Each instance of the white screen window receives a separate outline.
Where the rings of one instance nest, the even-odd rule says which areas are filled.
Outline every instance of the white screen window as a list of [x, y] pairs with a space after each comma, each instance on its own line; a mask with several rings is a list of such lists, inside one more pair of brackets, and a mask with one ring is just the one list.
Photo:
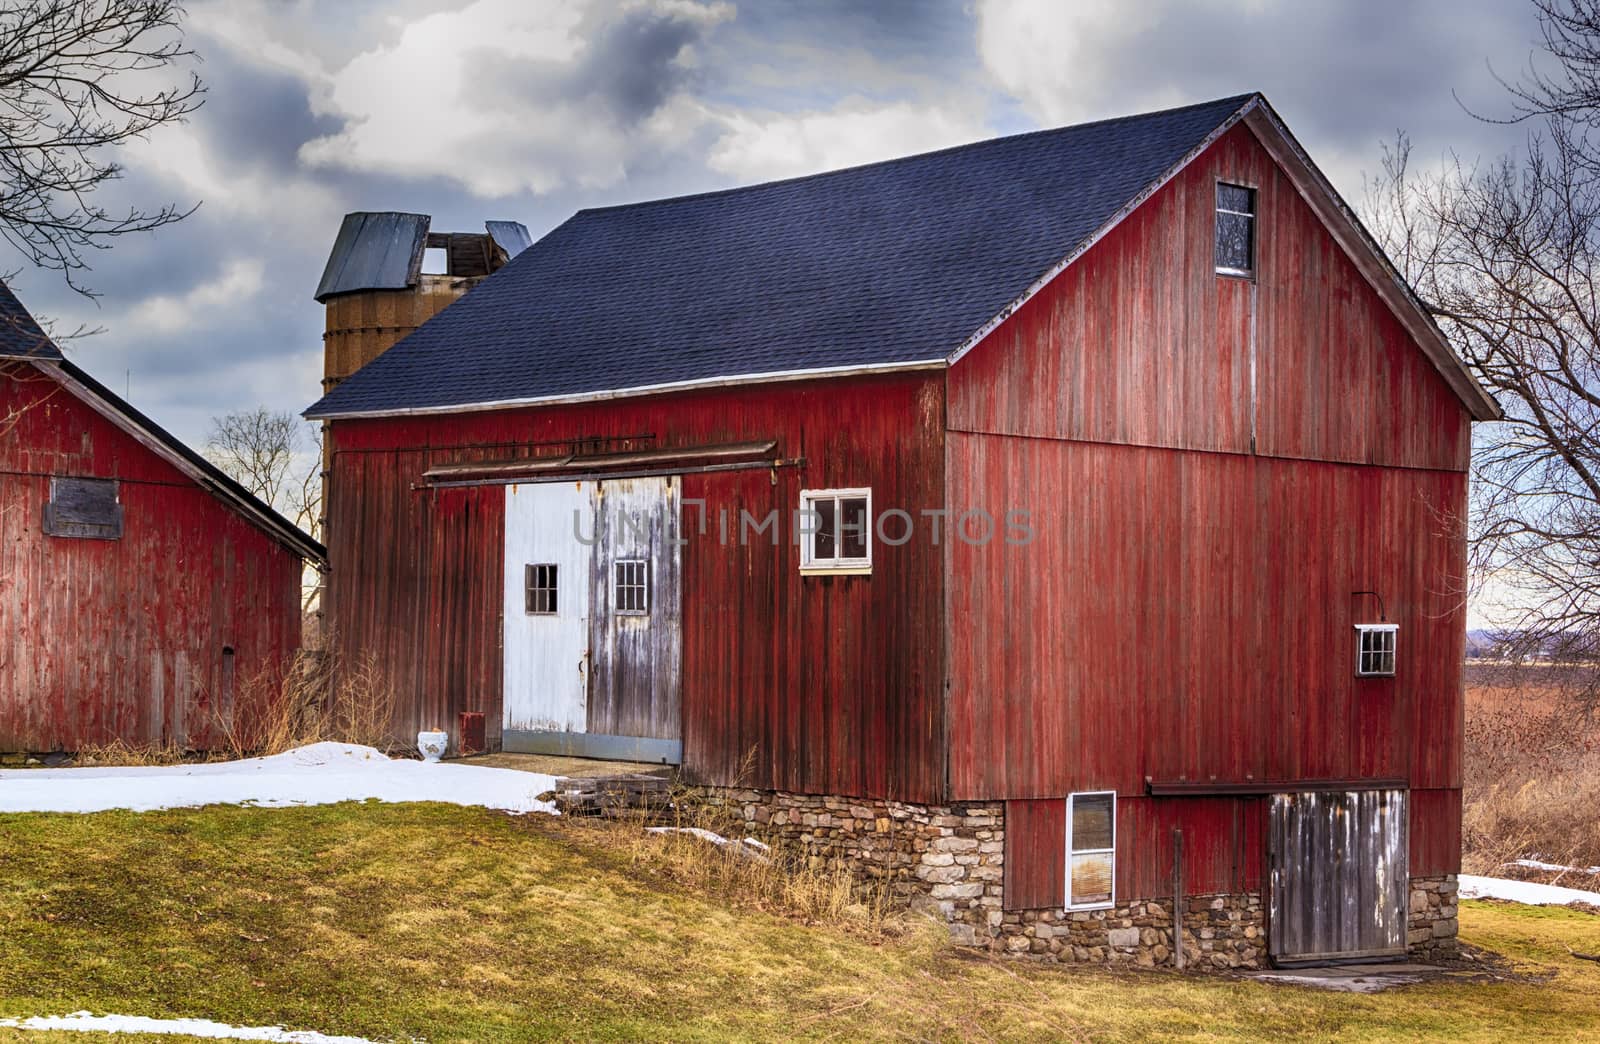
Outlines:
[[1067, 873], [1066, 892], [1068, 909], [1092, 909], [1112, 906], [1114, 902], [1115, 836], [1115, 792], [1094, 792], [1073, 794], [1068, 798], [1066, 843], [1067, 847]]

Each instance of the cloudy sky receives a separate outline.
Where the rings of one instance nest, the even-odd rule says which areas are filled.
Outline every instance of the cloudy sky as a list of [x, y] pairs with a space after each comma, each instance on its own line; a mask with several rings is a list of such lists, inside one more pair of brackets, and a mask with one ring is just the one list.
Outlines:
[[95, 304], [71, 294], [55, 273], [23, 271], [15, 286], [28, 305], [68, 328], [82, 322], [106, 330], [69, 348], [77, 361], [187, 439], [201, 443], [211, 415], [261, 405], [298, 412], [317, 397], [322, 312], [311, 297], [342, 214], [353, 209], [431, 213], [438, 231], [481, 229], [484, 218], [522, 220], [537, 238], [579, 208], [745, 184], [1038, 128], [1262, 89], [1342, 191], [1353, 200], [1397, 128], [1411, 133], [1418, 160], [1437, 161], [1449, 147], [1471, 157], [1503, 151], [1523, 132], [1473, 120], [1452, 95], [1489, 114], [1506, 107], [1491, 68], [1513, 74], [1528, 63], [1538, 29], [1524, 0], [1298, 0], [953, 0], [947, 3], [652, 0], [191, 0], [189, 33], [210, 98], [192, 121], [125, 149], [126, 178], [113, 189], [117, 200], [203, 204], [191, 219], [97, 255], [88, 283], [103, 294]]

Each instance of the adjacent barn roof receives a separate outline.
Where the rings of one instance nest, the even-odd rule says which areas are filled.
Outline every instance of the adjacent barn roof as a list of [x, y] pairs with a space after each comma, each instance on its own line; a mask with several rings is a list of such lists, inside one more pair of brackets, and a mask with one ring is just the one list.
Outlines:
[[[1226, 129], [1265, 104], [1259, 95], [1243, 95], [1170, 110], [1008, 137], [840, 171], [674, 199], [581, 211], [517, 256], [512, 262], [334, 389], [306, 412], [309, 417], [403, 414], [619, 396], [708, 384], [949, 364]], [[1403, 297], [1438, 343], [1428, 349], [1476, 413], [1495, 410], [1406, 290]]]
[[65, 357], [6, 285], [0, 282], [0, 358], [25, 359], [58, 380], [69, 391], [199, 484], [301, 557], [326, 566], [327, 548], [201, 455]]
[[59, 349], [5, 284], [0, 282], [0, 358], [14, 359], [18, 358], [59, 360], [63, 357]]

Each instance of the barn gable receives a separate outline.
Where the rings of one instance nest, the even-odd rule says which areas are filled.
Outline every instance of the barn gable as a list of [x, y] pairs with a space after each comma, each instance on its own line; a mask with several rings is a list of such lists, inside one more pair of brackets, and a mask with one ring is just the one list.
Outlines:
[[[1406, 316], [1371, 282], [1370, 263], [1382, 259], [1367, 247], [1353, 252], [1312, 204], [1301, 180], [1263, 141], [1271, 126], [1242, 120], [1213, 140], [1140, 205], [1026, 298], [1003, 322], [962, 352], [950, 370], [950, 423], [953, 429], [1169, 448], [1461, 470], [1466, 467], [1472, 417], [1491, 404], [1454, 359], [1442, 369]], [[1256, 211], [1253, 273], [1245, 279], [1216, 274], [1212, 251], [1218, 184], [1250, 185]], [[1478, 399], [1463, 400], [1458, 377]], [[1437, 336], [1430, 321], [1420, 336]]]

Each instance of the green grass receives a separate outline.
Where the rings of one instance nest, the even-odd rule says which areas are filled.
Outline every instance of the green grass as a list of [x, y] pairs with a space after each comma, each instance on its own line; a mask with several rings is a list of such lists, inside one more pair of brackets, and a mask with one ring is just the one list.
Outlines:
[[[637, 864], [593, 826], [434, 805], [345, 805], [293, 810], [222, 808], [140, 814], [0, 816], [0, 1016], [90, 1011], [206, 1018], [388, 1038], [424, 1037], [431, 1042], [566, 1039], [880, 1038], [925, 1039], [1548, 1039], [1600, 1041], [1600, 965], [1572, 959], [1566, 948], [1600, 951], [1600, 918], [1575, 912], [1465, 903], [1461, 919], [1466, 940], [1506, 955], [1525, 977], [1491, 984], [1441, 983], [1360, 997], [1221, 978], [1052, 967], [962, 955], [925, 929], [885, 939], [797, 921], [696, 890]], [[106, 1038], [11, 1031], [21, 1041]]]

